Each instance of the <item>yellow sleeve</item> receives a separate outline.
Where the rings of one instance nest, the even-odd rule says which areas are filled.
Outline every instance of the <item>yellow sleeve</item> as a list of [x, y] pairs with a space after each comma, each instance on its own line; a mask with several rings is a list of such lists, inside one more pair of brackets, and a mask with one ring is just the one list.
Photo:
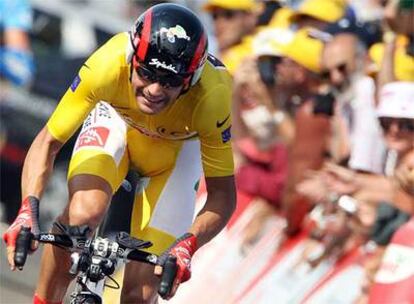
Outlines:
[[201, 152], [204, 174], [207, 177], [229, 176], [234, 174], [234, 166], [231, 142], [231, 93], [230, 86], [224, 84], [220, 84], [208, 93], [204, 100], [199, 104], [193, 117], [193, 123], [198, 131], [201, 145]]
[[120, 39], [117, 35], [95, 52], [83, 65], [65, 94], [47, 123], [47, 127], [50, 133], [57, 139], [62, 142], [66, 142], [76, 131], [89, 113], [100, 100], [106, 100], [110, 99], [111, 94], [116, 88], [119, 75], [119, 68]]
[[94, 85], [92, 80], [93, 78], [90, 72], [84, 67], [82, 67], [79, 73], [73, 81], [70, 87], [62, 98], [54, 112], [47, 123], [48, 130], [54, 137], [63, 143], [67, 141], [76, 131], [82, 123], [88, 114], [93, 108], [97, 102], [96, 96], [91, 89]]

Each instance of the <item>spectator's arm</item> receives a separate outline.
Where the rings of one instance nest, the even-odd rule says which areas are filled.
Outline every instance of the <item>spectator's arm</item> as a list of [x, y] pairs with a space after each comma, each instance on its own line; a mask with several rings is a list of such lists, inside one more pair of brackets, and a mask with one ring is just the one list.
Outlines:
[[[410, 191], [407, 191], [398, 178], [394, 177], [387, 177], [379, 175], [357, 173], [351, 170], [347, 169], [331, 164], [326, 164], [325, 169], [331, 173], [334, 180], [329, 181], [331, 190], [340, 194], [352, 194], [357, 199], [363, 201], [368, 201], [376, 204], [382, 201], [387, 201], [392, 203], [396, 207], [409, 213], [414, 213], [414, 197]], [[350, 193], [342, 193], [342, 189], [352, 189]]]
[[395, 81], [394, 66], [394, 62], [396, 46], [396, 34], [388, 29], [384, 34], [383, 41], [384, 39], [384, 50], [383, 57], [381, 65], [380, 70], [377, 76], [377, 88], [379, 92], [384, 85], [391, 82]]
[[288, 164], [289, 164], [289, 171], [283, 201], [283, 205], [287, 220], [288, 226], [285, 232], [289, 235], [293, 235], [300, 230], [304, 218], [311, 206], [311, 202], [305, 197], [296, 191], [296, 187], [300, 181], [304, 180], [305, 174], [308, 170], [317, 170], [322, 166], [327, 148], [328, 139], [330, 134], [330, 118], [320, 115], [314, 115], [312, 102], [306, 102], [298, 109], [295, 119], [295, 137], [290, 148]]
[[394, 69], [394, 58], [396, 46], [396, 34], [398, 31], [399, 26], [398, 23], [398, 8], [399, 0], [389, 0], [386, 5], [384, 12], [384, 33], [383, 38], [384, 46], [384, 50], [382, 62], [380, 69], [380, 71], [377, 76], [377, 86], [378, 92], [381, 90], [382, 86], [386, 84], [395, 80]]
[[382, 176], [374, 175], [358, 174], [357, 179], [361, 186], [360, 190], [357, 191], [354, 195], [355, 198], [359, 200], [369, 201], [374, 203], [378, 203], [382, 201], [386, 201], [389, 202], [397, 208], [408, 213], [413, 214], [414, 212], [414, 197], [402, 189], [397, 181], [393, 177], [389, 178]]

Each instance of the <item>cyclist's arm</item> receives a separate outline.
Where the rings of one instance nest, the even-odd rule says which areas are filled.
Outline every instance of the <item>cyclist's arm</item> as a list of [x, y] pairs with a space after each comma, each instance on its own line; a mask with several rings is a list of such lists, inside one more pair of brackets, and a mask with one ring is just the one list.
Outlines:
[[22, 199], [30, 195], [40, 198], [47, 184], [50, 175], [53, 169], [54, 162], [57, 154], [66, 141], [74, 134], [93, 107], [96, 102], [93, 100], [94, 88], [94, 83], [88, 80], [93, 75], [82, 68], [72, 84], [60, 101], [57, 107], [45, 126], [36, 137], [31, 146], [25, 160], [22, 176]]
[[35, 138], [29, 150], [24, 163], [22, 175], [22, 198], [26, 197], [30, 195], [40, 198], [41, 197], [50, 175], [53, 169], [53, 165], [57, 154], [63, 145], [63, 144], [53, 137], [46, 127], [44, 127]]
[[236, 206], [236, 191], [235, 187], [234, 176], [227, 176], [223, 177], [206, 177], [207, 195], [207, 200], [205, 205], [201, 211], [198, 214], [190, 230], [197, 238], [198, 247], [200, 247], [211, 240], [216, 235], [224, 228], [231, 216]]
[[194, 119], [194, 123], [199, 131], [204, 174], [206, 178], [207, 196], [207, 200], [205, 206], [198, 214], [190, 231], [197, 237], [197, 242], [199, 248], [210, 240], [222, 230], [230, 218], [234, 210], [236, 203], [236, 192], [234, 178], [234, 166], [231, 139], [231, 127], [232, 123], [231, 110], [231, 92], [229, 89], [230, 85], [220, 84], [213, 89], [198, 106]]
[[[99, 100], [105, 97], [104, 88], [116, 77], [105, 70], [104, 59], [102, 59], [105, 55], [109, 46], [105, 45], [92, 55], [82, 67], [56, 108], [46, 125], [37, 136], [32, 145], [26, 158], [23, 170], [22, 179], [22, 197], [24, 198], [30, 195], [40, 198], [43, 192], [53, 168], [53, 166], [56, 155], [65, 142], [73, 135]], [[105, 59], [108, 61], [108, 55]]]

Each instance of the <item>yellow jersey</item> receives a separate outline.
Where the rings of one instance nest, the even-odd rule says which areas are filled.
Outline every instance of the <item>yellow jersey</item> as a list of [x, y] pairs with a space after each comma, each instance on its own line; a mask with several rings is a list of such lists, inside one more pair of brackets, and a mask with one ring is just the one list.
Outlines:
[[200, 140], [202, 162], [205, 176], [228, 176], [233, 174], [234, 168], [231, 144], [231, 114], [231, 78], [223, 64], [210, 54], [203, 70], [199, 82], [160, 113], [153, 115], [146, 115], [139, 110], [130, 80], [131, 74], [131, 65], [128, 60], [128, 52], [130, 45], [129, 33], [124, 32], [116, 35], [94, 53], [83, 65], [47, 123], [48, 130], [58, 141], [65, 142], [75, 133], [87, 116], [99, 101], [104, 101], [111, 105], [121, 116], [129, 128], [133, 128], [145, 135], [167, 141], [187, 140], [196, 138]]

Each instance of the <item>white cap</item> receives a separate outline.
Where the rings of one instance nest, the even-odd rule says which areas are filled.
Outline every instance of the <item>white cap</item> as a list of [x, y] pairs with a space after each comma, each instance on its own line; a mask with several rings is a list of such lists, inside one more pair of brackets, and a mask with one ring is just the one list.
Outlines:
[[407, 118], [414, 119], [414, 82], [395, 82], [386, 84], [381, 90], [379, 100], [380, 102], [377, 111], [377, 116], [380, 117]]
[[294, 36], [294, 32], [290, 30], [282, 28], [266, 28], [258, 33], [254, 38], [253, 43], [253, 51], [256, 56], [272, 56], [283, 57], [283, 48], [291, 42]]

